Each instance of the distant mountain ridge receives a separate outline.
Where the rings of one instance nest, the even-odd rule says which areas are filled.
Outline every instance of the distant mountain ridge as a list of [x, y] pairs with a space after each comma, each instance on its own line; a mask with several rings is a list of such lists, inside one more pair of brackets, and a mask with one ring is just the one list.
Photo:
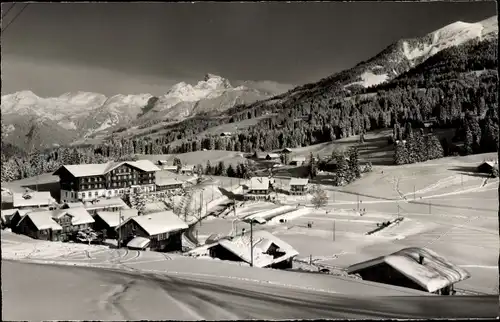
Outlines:
[[[43, 98], [30, 91], [22, 91], [2, 96], [1, 113], [9, 130], [4, 140], [22, 146], [24, 139], [23, 135], [27, 133], [30, 121], [36, 117], [41, 127], [40, 131], [48, 138], [39, 143], [43, 146], [69, 143], [76, 139], [84, 138], [100, 133], [104, 133], [121, 126], [139, 126], [152, 121], [159, 122], [163, 120], [177, 121], [201, 113], [206, 113], [228, 109], [236, 104], [249, 103], [277, 94], [272, 83], [248, 82], [234, 88], [227, 79], [213, 74], [207, 74], [203, 80], [194, 85], [181, 82], [173, 86], [163, 95], [156, 97], [150, 94], [116, 95], [109, 97], [99, 93], [83, 92], [66, 93], [58, 97]], [[58, 133], [57, 138], [50, 134], [51, 132]], [[289, 89], [291, 86], [282, 85]]]

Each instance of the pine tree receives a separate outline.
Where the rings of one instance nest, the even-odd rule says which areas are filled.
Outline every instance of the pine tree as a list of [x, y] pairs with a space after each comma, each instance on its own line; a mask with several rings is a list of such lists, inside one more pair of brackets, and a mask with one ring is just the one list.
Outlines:
[[442, 146], [439, 140], [436, 136], [431, 134], [428, 137], [427, 143], [428, 159], [435, 159], [444, 157], [444, 151]]
[[216, 175], [223, 176], [227, 175], [226, 174], [226, 169], [225, 165], [223, 161], [220, 161], [217, 166], [216, 171]]
[[361, 168], [359, 162], [359, 151], [357, 147], [354, 146], [349, 149], [349, 165], [350, 179], [353, 180], [357, 179], [361, 177]]
[[396, 141], [395, 145], [394, 160], [394, 164], [398, 165], [407, 164], [408, 162], [408, 148], [407, 150], [406, 142], [402, 140], [398, 141]]
[[232, 165], [230, 164], [229, 163], [227, 170], [227, 176], [230, 177], [235, 177], [236, 175], [236, 173]]
[[312, 180], [316, 175], [317, 169], [316, 165], [316, 161], [315, 160], [312, 152], [311, 152], [309, 157], [308, 172], [309, 175]]
[[346, 159], [344, 153], [341, 153], [337, 155], [336, 163], [337, 165], [336, 175], [335, 178], [337, 186], [341, 186], [349, 182], [349, 176], [350, 174], [348, 161]]
[[211, 160], [207, 160], [206, 166], [205, 169], [205, 175], [211, 175], [213, 171], [212, 168], [210, 161]]

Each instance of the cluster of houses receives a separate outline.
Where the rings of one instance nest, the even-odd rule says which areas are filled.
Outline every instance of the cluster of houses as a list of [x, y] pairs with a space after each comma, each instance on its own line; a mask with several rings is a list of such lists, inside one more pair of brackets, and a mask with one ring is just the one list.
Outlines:
[[272, 200], [273, 198], [272, 192], [278, 192], [290, 195], [305, 195], [308, 191], [309, 178], [289, 178], [285, 179], [264, 177], [252, 177], [244, 187], [244, 192], [243, 196], [244, 200]]
[[275, 163], [282, 163], [282, 155], [284, 154], [289, 156], [288, 159], [288, 165], [301, 166], [305, 164], [306, 164], [306, 157], [302, 156], [291, 156], [292, 150], [288, 148], [284, 148], [280, 153], [272, 152], [261, 152], [257, 151], [253, 154], [253, 158], [257, 160], [262, 160], [271, 161]]

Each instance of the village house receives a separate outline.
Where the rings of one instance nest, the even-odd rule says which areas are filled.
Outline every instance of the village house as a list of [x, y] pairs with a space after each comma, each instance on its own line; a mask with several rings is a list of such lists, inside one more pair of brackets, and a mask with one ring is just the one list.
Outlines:
[[301, 166], [305, 164], [306, 162], [306, 157], [304, 156], [296, 156], [292, 158], [290, 162], [290, 165]]
[[51, 196], [50, 192], [46, 191], [37, 192], [35, 191], [28, 191], [30, 192], [18, 193], [13, 193], [13, 207], [19, 209], [25, 209], [38, 207], [49, 207], [56, 204], [56, 200]]
[[176, 178], [156, 178], [156, 191], [160, 192], [164, 191], [165, 192], [173, 192], [171, 193], [183, 191], [182, 190], [184, 186], [184, 182], [179, 180]]
[[390, 255], [380, 257], [353, 265], [348, 268], [348, 274], [359, 274], [365, 280], [414, 289], [442, 295], [454, 295], [454, 284], [469, 278], [470, 274], [459, 266], [453, 264], [436, 253], [428, 249], [412, 247], [403, 249]]
[[140, 161], [111, 162], [100, 164], [63, 165], [53, 175], [59, 176], [61, 189], [61, 202], [67, 202], [84, 201], [96, 199], [100, 197], [108, 197], [121, 196], [127, 193], [132, 186], [140, 186], [149, 191], [154, 191], [155, 187], [155, 173], [161, 170], [149, 160], [138, 160]]
[[131, 247], [137, 242], [132, 240], [137, 237], [140, 237], [149, 239], [149, 245], [141, 248], [147, 248], [153, 251], [159, 251], [163, 252], [170, 251], [181, 251], [182, 247], [181, 234], [188, 228], [187, 224], [171, 211], [161, 212], [139, 216], [130, 217], [115, 229], [119, 230], [121, 238], [120, 243], [123, 245], [133, 241]]
[[121, 222], [124, 222], [130, 218], [139, 215], [137, 209], [127, 209], [125, 210], [112, 212], [110, 211], [98, 211], [94, 217], [95, 222], [94, 225], [94, 230], [96, 231], [105, 232], [107, 238], [113, 239], [117, 239], [118, 236], [116, 228], [118, 227]]
[[92, 217], [85, 208], [81, 207], [77, 208], [60, 209], [51, 211], [52, 219], [59, 224], [62, 228], [61, 234], [63, 238], [67, 237], [71, 234], [78, 231], [83, 229], [92, 228], [94, 221]]
[[36, 208], [32, 209], [12, 209], [15, 210], [12, 214], [10, 211], [5, 213], [5, 220], [6, 226], [11, 228], [13, 232], [17, 232], [16, 229], [17, 229], [17, 225], [26, 214], [33, 212], [40, 212], [47, 211], [50, 209], [46, 208]]
[[285, 154], [293, 153], [291, 152], [293, 151], [289, 148], [284, 148], [281, 152]]
[[195, 174], [195, 166], [193, 165], [185, 165], [181, 167], [180, 172], [181, 175], [186, 175], [191, 176]]
[[253, 155], [253, 159], [254, 158], [258, 160], [265, 160], [267, 156], [267, 152], [255, 151]]
[[232, 133], [230, 132], [222, 132], [220, 136], [223, 137], [228, 137], [232, 136]]
[[46, 240], [51, 241], [56, 241], [60, 240], [62, 228], [52, 217], [54, 211], [41, 211], [39, 212], [32, 212], [28, 213], [17, 223], [16, 228], [16, 232], [30, 237], [36, 239]]
[[270, 189], [270, 179], [267, 177], [252, 177], [249, 181], [247, 185], [248, 189], [244, 195], [244, 200], [248, 200], [269, 199]]
[[[84, 202], [84, 208], [93, 216], [99, 211], [117, 211], [127, 209], [131, 209], [119, 196], [114, 198], [110, 198], [98, 199]], [[65, 209], [65, 206], [61, 207]]]
[[486, 161], [482, 163], [477, 167], [477, 172], [487, 174], [491, 174], [494, 168], [498, 169], [498, 162], [496, 161]]
[[309, 179], [305, 178], [291, 178], [289, 185], [290, 188], [289, 193], [291, 195], [303, 195], [307, 193], [307, 186], [309, 182]]
[[[263, 268], [267, 267], [270, 268], [287, 269], [292, 267], [293, 258], [299, 254], [292, 246], [267, 231], [261, 230], [253, 232], [253, 256], [250, 248], [251, 242], [249, 234], [241, 235], [231, 238], [218, 238], [207, 245], [203, 247], [203, 251], [212, 257], [225, 260], [245, 262], [249, 264], [253, 261], [253, 266]], [[197, 252], [196, 249], [191, 252]]]
[[266, 156], [266, 160], [271, 161], [280, 161], [280, 154], [276, 153], [268, 153]]

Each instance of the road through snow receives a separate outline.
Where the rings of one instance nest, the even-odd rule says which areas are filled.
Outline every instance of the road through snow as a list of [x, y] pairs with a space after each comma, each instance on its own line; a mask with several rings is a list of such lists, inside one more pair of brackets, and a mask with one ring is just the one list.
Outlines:
[[151, 273], [135, 274], [105, 269], [33, 264], [6, 261], [2, 262], [3, 320], [161, 320], [227, 320], [250, 319], [306, 319], [339, 318], [429, 318], [438, 317], [449, 318], [496, 317], [498, 313], [498, 297], [475, 297], [401, 296], [354, 296], [285, 288], [280, 286], [204, 277], [182, 277]]

